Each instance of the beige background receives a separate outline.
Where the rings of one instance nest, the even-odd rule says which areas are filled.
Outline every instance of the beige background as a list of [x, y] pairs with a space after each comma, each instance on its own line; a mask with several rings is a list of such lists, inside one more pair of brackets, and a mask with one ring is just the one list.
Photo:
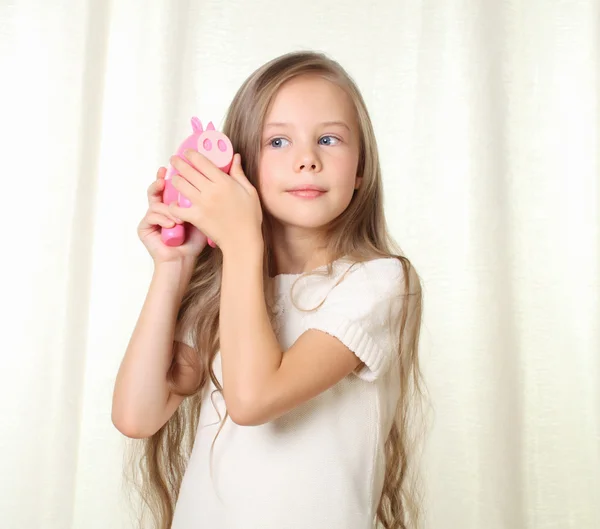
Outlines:
[[120, 482], [123, 439], [110, 422], [111, 393], [116, 372], [148, 285], [152, 265], [135, 232], [145, 208], [145, 189], [187, 132], [193, 114], [220, 126], [226, 107], [243, 79], [261, 63], [292, 49], [319, 49], [341, 62], [358, 81], [372, 114], [382, 154], [388, 217], [393, 233], [423, 278], [425, 299], [422, 357], [436, 414], [423, 462], [427, 491], [428, 529], [590, 529], [600, 527], [600, 376], [599, 95], [600, 6], [598, 1], [338, 0], [269, 1], [1, 0], [0, 5], [0, 148], [4, 186], [2, 265], [2, 368], [0, 372], [0, 525], [5, 529], [97, 529], [130, 527]]

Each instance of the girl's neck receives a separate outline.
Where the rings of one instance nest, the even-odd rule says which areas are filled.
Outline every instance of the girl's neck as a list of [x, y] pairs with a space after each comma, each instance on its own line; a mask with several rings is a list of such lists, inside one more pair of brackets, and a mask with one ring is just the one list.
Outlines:
[[290, 229], [287, 233], [283, 233], [282, 230], [276, 230], [273, 234], [273, 254], [276, 274], [297, 274], [307, 272], [323, 265], [327, 265], [329, 261], [325, 246], [320, 238], [315, 232], [311, 233], [290, 233]]

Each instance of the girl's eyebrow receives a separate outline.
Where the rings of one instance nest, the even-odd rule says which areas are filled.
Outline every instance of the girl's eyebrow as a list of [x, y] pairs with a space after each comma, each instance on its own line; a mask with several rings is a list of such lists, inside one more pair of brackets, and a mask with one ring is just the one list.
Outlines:
[[[350, 132], [350, 127], [346, 123], [342, 121], [326, 121], [319, 124], [322, 126], [341, 126], [345, 128]], [[266, 123], [265, 128], [274, 127], [288, 127], [292, 125], [284, 122], [271, 122], [267, 124]]]

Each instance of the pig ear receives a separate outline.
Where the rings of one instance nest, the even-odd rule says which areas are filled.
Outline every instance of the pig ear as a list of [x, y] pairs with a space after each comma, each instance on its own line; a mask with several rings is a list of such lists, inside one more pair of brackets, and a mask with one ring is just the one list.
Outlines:
[[206, 130], [215, 130], [215, 128], [212, 122], [209, 122], [209, 123]]
[[199, 133], [203, 132], [203, 129], [201, 121], [196, 117], [193, 117], [191, 120], [192, 128], [195, 133]]

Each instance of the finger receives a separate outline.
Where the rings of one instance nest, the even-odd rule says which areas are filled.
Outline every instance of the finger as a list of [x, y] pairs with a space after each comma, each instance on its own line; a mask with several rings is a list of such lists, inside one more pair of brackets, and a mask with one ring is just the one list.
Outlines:
[[140, 224], [140, 229], [147, 229], [154, 226], [158, 226], [166, 228], [170, 228], [175, 226], [176, 224], [172, 219], [158, 213], [150, 213], [146, 215]]
[[155, 203], [150, 206], [148, 212], [157, 213], [166, 217], [171, 218], [174, 222], [178, 223], [182, 223], [183, 221], [172, 214], [170, 210], [168, 205], [161, 202]]
[[147, 192], [149, 205], [156, 203], [162, 202], [162, 196], [165, 186], [165, 182], [164, 178], [157, 177], [157, 178], [148, 188]]
[[250, 183], [245, 174], [242, 167], [241, 160], [241, 156], [238, 152], [234, 156], [233, 162], [230, 171], [229, 175], [235, 179], [238, 183], [248, 191], [255, 190], [254, 186]]
[[170, 161], [173, 166], [180, 174], [180, 175], [199, 191], [207, 188], [205, 187], [213, 182], [208, 178], [201, 172], [177, 155], [171, 157]]
[[173, 175], [172, 182], [173, 187], [193, 203], [199, 202], [202, 198], [202, 191], [207, 191], [206, 184], [212, 185], [201, 175], [198, 176], [198, 180], [202, 180], [206, 183], [202, 185], [193, 184], [183, 175]]
[[174, 202], [168, 205], [169, 211], [169, 215], [180, 220], [193, 223], [192, 218], [194, 215], [192, 211], [189, 211], [194, 208], [185, 208], [179, 206]]
[[222, 179], [225, 175], [210, 159], [203, 154], [193, 149], [189, 149], [184, 152], [184, 156], [189, 160], [192, 168], [211, 182], [215, 183]]

